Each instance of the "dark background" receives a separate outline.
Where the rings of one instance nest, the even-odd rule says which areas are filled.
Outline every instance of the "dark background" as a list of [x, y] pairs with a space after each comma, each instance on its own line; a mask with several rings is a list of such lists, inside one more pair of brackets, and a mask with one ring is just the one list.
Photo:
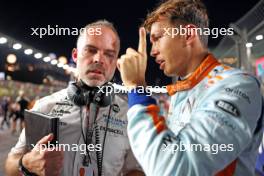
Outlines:
[[[67, 57], [71, 63], [71, 50], [75, 45], [77, 36], [44, 36], [42, 39], [35, 35], [31, 35], [32, 31], [31, 28], [46, 27], [49, 25], [54, 28], [56, 24], [60, 27], [76, 28], [80, 29], [89, 23], [99, 19], [106, 19], [114, 23], [120, 35], [121, 41], [121, 50], [120, 54], [124, 53], [127, 47], [137, 48], [138, 36], [138, 28], [146, 16], [147, 12], [152, 10], [159, 1], [157, 0], [109, 1], [98, 0], [92, 1], [81, 1], [75, 0], [61, 2], [55, 1], [51, 2], [45, 1], [23, 2], [17, 1], [2, 1], [0, 5], [0, 32], [8, 35], [22, 42], [47, 53], [54, 53], [58, 56], [63, 55]], [[250, 10], [259, 0], [248, 0], [244, 1], [232, 0], [203, 0], [208, 10], [210, 21], [210, 27], [224, 28], [228, 28], [231, 22], [235, 22]], [[170, 79], [166, 78], [155, 63], [153, 59], [149, 59], [147, 74], [147, 82], [152, 85], [156, 84], [161, 85], [169, 83]], [[33, 57], [23, 55], [22, 60], [20, 57], [19, 62], [32, 62], [32, 64], [38, 64]], [[209, 48], [215, 47], [222, 37], [215, 39], [209, 39]], [[1, 60], [5, 59], [5, 54], [9, 52], [7, 48], [0, 47], [0, 52]], [[40, 76], [29, 75], [25, 72], [23, 77], [31, 77], [32, 82]], [[21, 74], [16, 78], [21, 80]], [[120, 74], [116, 74], [117, 80]]]

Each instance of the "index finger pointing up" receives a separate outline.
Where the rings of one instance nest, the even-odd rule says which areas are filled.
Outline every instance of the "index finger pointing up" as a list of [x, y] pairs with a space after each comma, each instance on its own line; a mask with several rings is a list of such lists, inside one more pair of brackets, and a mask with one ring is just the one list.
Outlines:
[[138, 48], [138, 52], [144, 55], [145, 56], [147, 55], [146, 46], [147, 48], [146, 44], [147, 46], [146, 37], [146, 32], [144, 27], [141, 27], [139, 30], [139, 41]]

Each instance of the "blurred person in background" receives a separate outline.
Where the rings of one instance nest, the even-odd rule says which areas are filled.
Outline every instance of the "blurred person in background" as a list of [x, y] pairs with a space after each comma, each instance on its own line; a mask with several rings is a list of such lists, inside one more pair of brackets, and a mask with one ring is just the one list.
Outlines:
[[1, 104], [2, 111], [3, 117], [3, 119], [1, 123], [0, 129], [3, 129], [4, 125], [5, 122], [8, 128], [10, 128], [10, 124], [8, 115], [8, 111], [11, 100], [12, 99], [8, 96], [5, 96], [4, 95], [3, 100]]
[[19, 94], [16, 100], [17, 106], [20, 106], [15, 108], [17, 109], [15, 118], [13, 118], [12, 131], [13, 134], [16, 130], [17, 126], [17, 121], [19, 118], [20, 122], [20, 130], [21, 132], [24, 127], [24, 112], [26, 108], [27, 110], [29, 103], [28, 97], [27, 99], [23, 90], [21, 90], [20, 89]]
[[9, 112], [10, 110], [9, 115], [10, 116], [8, 116], [11, 121], [12, 118], [12, 124], [11, 133], [14, 134], [16, 133], [16, 122], [14, 125], [14, 122], [18, 119], [20, 110], [20, 105], [17, 103], [19, 102], [13, 101], [10, 103], [10, 107]]

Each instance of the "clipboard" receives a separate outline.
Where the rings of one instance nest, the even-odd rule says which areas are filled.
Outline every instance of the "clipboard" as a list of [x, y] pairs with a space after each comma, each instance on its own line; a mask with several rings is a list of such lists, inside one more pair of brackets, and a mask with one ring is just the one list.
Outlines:
[[55, 117], [49, 115], [34, 111], [25, 110], [24, 114], [25, 116], [25, 129], [26, 143], [27, 149], [31, 150], [33, 148], [32, 144], [34, 144], [34, 145], [42, 138], [50, 133], [53, 133], [54, 137], [52, 141], [50, 143], [55, 145], [59, 143], [59, 118]]

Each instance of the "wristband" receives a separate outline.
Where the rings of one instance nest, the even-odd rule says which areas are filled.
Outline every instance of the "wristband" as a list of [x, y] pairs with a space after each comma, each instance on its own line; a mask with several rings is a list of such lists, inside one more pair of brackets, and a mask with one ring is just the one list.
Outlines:
[[19, 171], [25, 176], [38, 176], [36, 174], [32, 173], [27, 169], [23, 166], [22, 161], [22, 160], [24, 156], [24, 154], [19, 160], [18, 167], [19, 165]]

